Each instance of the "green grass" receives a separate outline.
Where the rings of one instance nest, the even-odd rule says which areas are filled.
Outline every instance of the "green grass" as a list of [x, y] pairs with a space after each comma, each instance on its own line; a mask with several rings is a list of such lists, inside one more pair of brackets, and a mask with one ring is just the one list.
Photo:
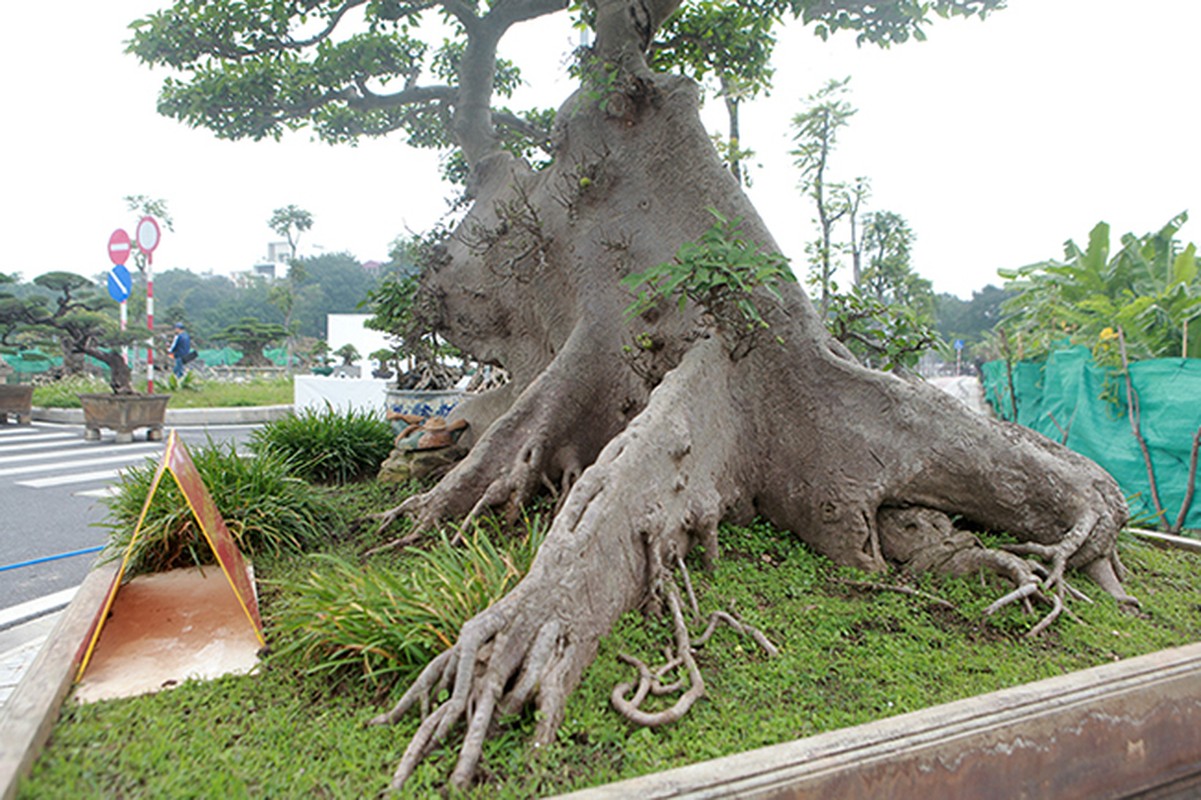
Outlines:
[[[653, 730], [636, 728], [611, 711], [608, 694], [615, 683], [631, 679], [631, 669], [616, 660], [621, 651], [654, 663], [672, 636], [669, 623], [628, 612], [600, 645], [598, 656], [573, 695], [556, 742], [535, 754], [525, 746], [535, 722], [532, 711], [504, 721], [485, 748], [481, 780], [471, 797], [529, 798], [609, 782], [893, 715], [1201, 639], [1201, 606], [1196, 599], [1198, 557], [1154, 549], [1123, 536], [1121, 554], [1132, 572], [1127, 588], [1144, 602], [1141, 612], [1126, 612], [1080, 575], [1073, 580], [1098, 602], [1071, 606], [1082, 622], [1062, 618], [1037, 640], [1021, 638], [1034, 621], [1013, 607], [984, 622], [980, 613], [1004, 588], [993, 580], [923, 577], [913, 585], [954, 603], [954, 611], [913, 596], [854, 587], [848, 580], [897, 581], [898, 576], [867, 576], [835, 566], [795, 540], [763, 524], [722, 530], [723, 555], [712, 573], [690, 564], [703, 612], [732, 608], [767, 633], [782, 653], [769, 660], [751, 643], [724, 629], [697, 654], [708, 692], [680, 723]], [[48, 748], [19, 792], [21, 798], [140, 797], [370, 797], [382, 792], [418, 720], [414, 714], [393, 728], [367, 728], [364, 721], [394, 703], [404, 684], [384, 691], [363, 677], [360, 664], [315, 674], [300, 642], [304, 633], [284, 623], [295, 589], [313, 566], [312, 558], [269, 554], [255, 562], [272, 650], [258, 675], [188, 683], [160, 694], [79, 706], [68, 700]], [[418, 768], [403, 797], [435, 797], [454, 765], [455, 746], [440, 747]], [[380, 509], [401, 499], [396, 489], [368, 483], [335, 490], [348, 509]], [[335, 530], [324, 550], [348, 565], [378, 537], [366, 527], [361, 534]], [[413, 581], [439, 547], [433, 544], [427, 556], [412, 552], [382, 557], [372, 568], [385, 564]]]
[[[183, 386], [171, 391], [172, 376], [168, 373], [156, 381], [156, 393], [172, 393], [170, 408], [204, 408], [285, 405], [293, 403], [293, 386], [291, 377], [259, 378], [236, 381], [202, 380], [195, 377], [193, 373], [185, 373]], [[72, 377], [51, 384], [35, 387], [32, 401], [33, 407], [54, 408], [76, 408], [80, 406], [77, 395], [81, 393], [105, 393], [111, 391], [106, 381], [94, 378]], [[143, 382], [135, 382], [134, 389], [144, 392], [147, 386]]]
[[329, 484], [342, 484], [375, 476], [392, 449], [394, 436], [391, 425], [378, 413], [349, 410], [335, 410], [327, 404], [326, 409], [318, 410], [309, 408], [256, 429], [248, 442], [249, 448], [260, 457], [272, 454], [290, 461], [296, 475], [314, 483]]

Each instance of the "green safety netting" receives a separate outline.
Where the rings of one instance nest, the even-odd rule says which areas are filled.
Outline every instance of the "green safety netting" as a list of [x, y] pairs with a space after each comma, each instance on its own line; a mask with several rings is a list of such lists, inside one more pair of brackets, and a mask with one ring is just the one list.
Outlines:
[[[1010, 371], [1003, 360], [984, 363], [982, 371], [985, 395], [1000, 418], [1014, 420], [1012, 398], [1016, 398], [1018, 422], [1045, 435], [1096, 461], [1115, 477], [1129, 501], [1132, 518], [1152, 527], [1155, 523], [1147, 467], [1127, 413], [1127, 394], [1124, 377], [1117, 371], [1096, 365], [1088, 348], [1078, 347], [1053, 352], [1044, 362], [1014, 362]], [[1193, 441], [1201, 425], [1201, 359], [1172, 358], [1131, 362], [1130, 377], [1141, 411], [1140, 429], [1152, 463], [1156, 484], [1168, 524], [1175, 523], [1188, 489]], [[1185, 519], [1185, 528], [1201, 529], [1201, 496], [1192, 502]]]

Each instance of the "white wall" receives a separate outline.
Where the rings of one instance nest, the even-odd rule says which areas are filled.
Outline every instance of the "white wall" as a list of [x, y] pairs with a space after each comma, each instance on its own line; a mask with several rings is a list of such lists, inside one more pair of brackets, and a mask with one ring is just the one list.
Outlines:
[[382, 416], [386, 409], [387, 393], [387, 381], [373, 378], [360, 379], [338, 378], [310, 375], [295, 375], [294, 380], [294, 408], [298, 413], [303, 409], [312, 409], [319, 412], [325, 410], [327, 402], [335, 411], [377, 412]]
[[[366, 328], [365, 321], [371, 316], [367, 314], [327, 314], [327, 339], [331, 354], [346, 344], [353, 344], [362, 357], [356, 363], [363, 368], [361, 374], [369, 377], [376, 364], [368, 356], [373, 352], [380, 349], [390, 349], [388, 337], [382, 332]], [[341, 363], [339, 359], [335, 358], [335, 363]]]

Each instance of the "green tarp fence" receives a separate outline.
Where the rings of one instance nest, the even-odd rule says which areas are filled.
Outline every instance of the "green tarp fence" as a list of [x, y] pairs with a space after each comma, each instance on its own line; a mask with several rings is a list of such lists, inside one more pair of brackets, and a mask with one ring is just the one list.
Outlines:
[[[61, 356], [38, 357], [36, 353], [30, 353], [25, 355], [7, 354], [3, 356], [4, 361], [19, 375], [28, 376], [48, 371], [62, 364]], [[199, 357], [207, 366], [233, 366], [242, 358], [242, 352], [229, 347], [218, 349], [198, 349]], [[286, 361], [286, 348], [265, 349], [263, 354], [277, 366], [283, 366]], [[101, 362], [88, 358], [89, 364], [97, 369], [108, 370]], [[140, 361], [145, 359], [145, 350], [140, 348], [137, 357]], [[169, 363], [157, 364], [157, 369], [169, 369]]]
[[[1016, 398], [1018, 422], [1096, 461], [1116, 478], [1127, 498], [1133, 522], [1152, 528], [1156, 523], [1146, 464], [1128, 418], [1125, 378], [1116, 371], [1095, 365], [1088, 348], [1078, 347], [1053, 352], [1044, 362], [1017, 362], [1012, 364], [1012, 396]], [[1141, 410], [1141, 432], [1149, 453], [1160, 498], [1168, 524], [1175, 524], [1188, 488], [1193, 440], [1201, 425], [1201, 359], [1170, 358], [1133, 362], [1129, 373]], [[982, 373], [985, 395], [999, 417], [1014, 420], [1008, 371], [1004, 360], [984, 363]], [[1201, 486], [1185, 517], [1184, 528], [1201, 529]]]

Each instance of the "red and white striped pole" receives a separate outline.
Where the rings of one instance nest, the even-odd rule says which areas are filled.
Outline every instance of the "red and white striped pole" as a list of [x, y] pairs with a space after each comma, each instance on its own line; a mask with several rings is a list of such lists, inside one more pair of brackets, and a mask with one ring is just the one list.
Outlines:
[[151, 216], [144, 216], [139, 220], [136, 230], [136, 239], [139, 247], [146, 256], [147, 262], [146, 276], [147, 280], [147, 325], [150, 335], [147, 345], [147, 393], [154, 394], [154, 325], [153, 280], [153, 252], [160, 240], [160, 229], [155, 219]]

